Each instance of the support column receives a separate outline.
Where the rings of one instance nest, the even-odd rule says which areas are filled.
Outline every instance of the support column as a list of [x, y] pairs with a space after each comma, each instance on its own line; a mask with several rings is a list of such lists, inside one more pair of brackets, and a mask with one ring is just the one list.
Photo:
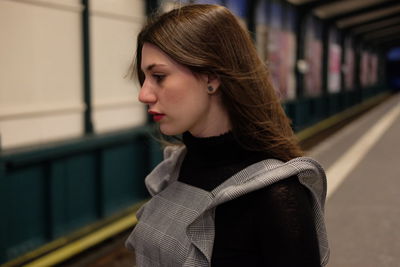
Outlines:
[[83, 72], [84, 94], [85, 111], [84, 114], [84, 126], [85, 134], [91, 134], [94, 132], [92, 120], [92, 112], [91, 89], [91, 79], [90, 70], [91, 72], [90, 63], [90, 22], [89, 24], [90, 19], [89, 0], [82, 0], [83, 9], [82, 16], [82, 29], [83, 51]]

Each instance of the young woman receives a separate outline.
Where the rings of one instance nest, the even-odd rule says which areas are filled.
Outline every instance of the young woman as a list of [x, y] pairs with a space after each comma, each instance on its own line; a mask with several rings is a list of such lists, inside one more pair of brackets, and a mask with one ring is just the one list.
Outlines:
[[318, 163], [311, 159], [302, 157], [291, 128], [268, 77], [268, 71], [259, 58], [249, 35], [230, 11], [222, 6], [212, 5], [188, 5], [161, 15], [148, 22], [138, 36], [136, 62], [136, 71], [141, 87], [138, 99], [148, 106], [148, 111], [159, 125], [160, 131], [166, 135], [182, 135], [183, 145], [167, 146], [164, 153], [165, 159], [146, 178], [145, 183], [152, 197], [137, 214], [138, 223], [127, 241], [127, 246], [135, 250], [137, 266], [235, 266], [310, 267], [326, 265], [329, 253], [323, 218], [323, 211], [326, 192], [326, 181], [324, 172]]

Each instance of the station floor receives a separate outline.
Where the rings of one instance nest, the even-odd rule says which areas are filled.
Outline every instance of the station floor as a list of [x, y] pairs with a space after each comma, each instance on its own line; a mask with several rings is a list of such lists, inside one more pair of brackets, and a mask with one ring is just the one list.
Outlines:
[[320, 162], [326, 171], [328, 183], [328, 196], [325, 208], [325, 217], [331, 251], [328, 267], [387, 267], [400, 266], [400, 93], [387, 100], [371, 110], [306, 153]]

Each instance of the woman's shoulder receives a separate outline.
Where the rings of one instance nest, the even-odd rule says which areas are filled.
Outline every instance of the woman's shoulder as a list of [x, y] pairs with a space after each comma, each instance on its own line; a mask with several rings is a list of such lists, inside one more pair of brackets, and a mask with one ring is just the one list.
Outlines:
[[275, 203], [277, 204], [281, 202], [286, 204], [288, 200], [294, 200], [300, 198], [304, 198], [304, 196], [308, 196], [308, 191], [305, 186], [301, 184], [297, 175], [295, 175], [276, 182], [270, 185], [253, 192], [258, 198], [266, 201], [270, 203]]

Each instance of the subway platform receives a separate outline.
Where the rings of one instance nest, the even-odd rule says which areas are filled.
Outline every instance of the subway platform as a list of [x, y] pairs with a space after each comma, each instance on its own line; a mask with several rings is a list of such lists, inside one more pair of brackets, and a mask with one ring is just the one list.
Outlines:
[[[316, 158], [326, 170], [328, 182], [328, 195], [326, 204], [325, 215], [331, 252], [328, 267], [389, 267], [400, 266], [400, 209], [398, 205], [400, 201], [400, 162], [399, 158], [400, 144], [400, 94], [397, 94], [371, 109], [331, 135], [307, 151], [307, 155]], [[108, 266], [133, 266], [133, 255], [123, 247], [123, 242], [129, 233], [125, 233], [107, 256], [97, 257], [83, 259], [62, 264], [60, 266], [76, 267], [85, 265], [93, 267]]]
[[[389, 267], [400, 266], [400, 210], [398, 206], [400, 199], [400, 158], [398, 154], [400, 150], [400, 94], [397, 93], [364, 113], [345, 126], [309, 149], [306, 155], [314, 158], [320, 162], [326, 171], [328, 182], [328, 195], [325, 210], [325, 216], [331, 253], [328, 267]], [[130, 267], [134, 266], [134, 256], [123, 245], [131, 228], [99, 245], [76, 255], [63, 262], [53, 260], [53, 264], [46, 264], [53, 258], [60, 254], [64, 248], [36, 260], [24, 266], [45, 266], [76, 267], [80, 266], [101, 267]]]
[[325, 215], [331, 252], [329, 267], [389, 267], [400, 266], [400, 154], [400, 94], [397, 94], [368, 112], [309, 151], [308, 155], [318, 160], [326, 170], [328, 182], [328, 196], [326, 204]]

